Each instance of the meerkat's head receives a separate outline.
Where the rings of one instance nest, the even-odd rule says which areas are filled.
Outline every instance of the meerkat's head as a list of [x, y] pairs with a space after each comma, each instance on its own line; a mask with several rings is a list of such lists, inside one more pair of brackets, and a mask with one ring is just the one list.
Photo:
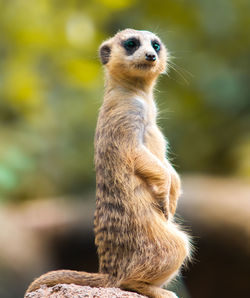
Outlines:
[[106, 41], [101, 45], [99, 50], [101, 61], [111, 75], [117, 78], [126, 79], [133, 78], [154, 79], [160, 74], [165, 72], [167, 63], [168, 54], [164, 45], [156, 35], [148, 31], [141, 31], [130, 29], [126, 29], [119, 32], [112, 38]]

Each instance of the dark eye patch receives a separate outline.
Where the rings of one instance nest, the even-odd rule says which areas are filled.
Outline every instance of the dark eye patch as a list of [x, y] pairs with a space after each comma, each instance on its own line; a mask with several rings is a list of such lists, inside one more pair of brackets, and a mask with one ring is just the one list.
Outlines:
[[138, 38], [132, 37], [122, 42], [122, 46], [125, 48], [127, 55], [132, 55], [140, 46], [140, 42]]
[[160, 51], [161, 47], [160, 42], [156, 40], [153, 40], [151, 43], [152, 46], [156, 52], [157, 53]]

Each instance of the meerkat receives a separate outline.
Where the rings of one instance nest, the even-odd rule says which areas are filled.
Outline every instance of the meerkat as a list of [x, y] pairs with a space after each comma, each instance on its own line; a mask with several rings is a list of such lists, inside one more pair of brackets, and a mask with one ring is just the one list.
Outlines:
[[180, 268], [189, 255], [189, 244], [188, 237], [174, 222], [173, 218], [181, 188], [179, 176], [169, 162], [166, 155], [166, 141], [157, 124], [157, 110], [153, 95], [153, 90], [157, 77], [166, 71], [168, 59], [168, 53], [164, 45], [156, 35], [148, 31], [139, 31], [131, 29], [125, 29], [103, 43], [99, 50], [101, 62], [104, 66], [106, 75], [104, 101], [100, 110], [95, 135], [96, 202], [96, 207], [94, 219], [95, 242], [99, 258], [99, 273], [90, 273], [67, 270], [53, 271], [43, 275], [34, 281], [28, 288], [27, 292], [31, 292], [44, 284], [51, 286], [60, 283], [73, 283], [79, 285], [87, 285], [97, 287], [118, 287], [125, 290], [134, 291], [152, 298], [177, 297], [173, 292], [160, 288], [178, 274]]

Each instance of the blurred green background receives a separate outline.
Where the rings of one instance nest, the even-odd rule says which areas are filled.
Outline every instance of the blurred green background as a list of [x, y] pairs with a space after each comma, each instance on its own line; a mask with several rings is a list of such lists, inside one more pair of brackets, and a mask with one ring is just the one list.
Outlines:
[[[250, 178], [250, 1], [244, 0], [107, 0], [32, 0], [0, 0], [0, 202], [16, 206], [43, 198], [65, 197], [69, 198], [80, 197], [85, 198], [89, 196], [93, 200], [95, 185], [93, 146], [95, 127], [99, 108], [102, 102], [104, 88], [103, 72], [98, 56], [98, 48], [102, 41], [125, 28], [149, 30], [157, 33], [166, 45], [172, 56], [169, 75], [161, 77], [155, 91], [160, 112], [159, 123], [170, 144], [170, 157], [178, 172], [184, 176], [191, 173], [214, 176], [233, 177], [244, 180]], [[6, 290], [1, 297], [20, 297], [20, 292], [9, 294]], [[0, 276], [0, 282], [8, 277]], [[224, 297], [215, 295], [210, 297]]]

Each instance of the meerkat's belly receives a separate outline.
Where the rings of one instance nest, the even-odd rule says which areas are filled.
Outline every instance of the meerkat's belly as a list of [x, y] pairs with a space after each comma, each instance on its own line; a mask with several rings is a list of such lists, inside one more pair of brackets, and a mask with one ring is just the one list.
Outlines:
[[151, 124], [147, 126], [145, 130], [144, 141], [146, 147], [156, 156], [162, 161], [164, 161], [166, 153], [166, 141], [163, 135], [159, 129], [156, 125]]

